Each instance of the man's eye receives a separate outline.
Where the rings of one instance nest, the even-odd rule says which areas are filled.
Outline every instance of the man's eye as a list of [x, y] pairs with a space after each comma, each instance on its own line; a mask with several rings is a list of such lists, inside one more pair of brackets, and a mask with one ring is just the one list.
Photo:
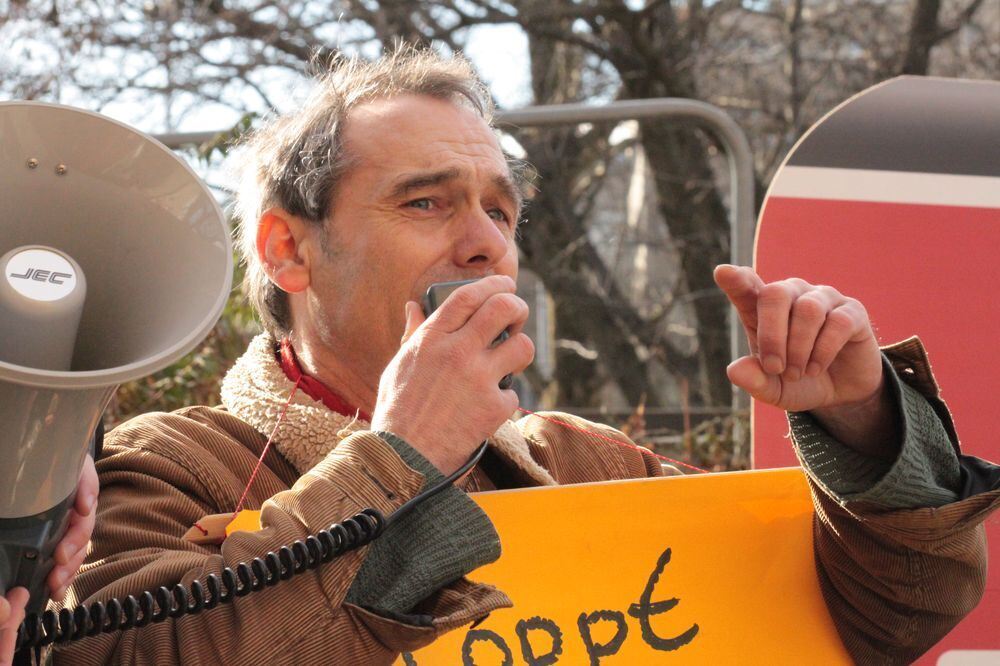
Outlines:
[[497, 208], [493, 208], [488, 211], [489, 216], [495, 221], [506, 222], [508, 221], [508, 217], [502, 210]]
[[431, 200], [427, 198], [422, 198], [407, 202], [407, 206], [412, 208], [416, 208], [422, 210], [430, 210], [433, 204]]

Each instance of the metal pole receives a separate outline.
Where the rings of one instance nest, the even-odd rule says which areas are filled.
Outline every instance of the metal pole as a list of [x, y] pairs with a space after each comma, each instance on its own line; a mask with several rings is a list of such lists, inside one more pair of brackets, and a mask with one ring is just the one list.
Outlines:
[[[734, 120], [719, 107], [694, 100], [667, 97], [658, 99], [629, 100], [598, 106], [587, 104], [557, 104], [497, 113], [497, 123], [522, 126], [563, 125], [605, 121], [637, 120], [641, 118], [678, 118], [694, 121], [710, 130], [722, 143], [729, 166], [729, 176], [732, 195], [729, 211], [730, 259], [735, 265], [748, 266], [753, 263], [754, 213], [754, 190], [753, 157], [746, 136]], [[742, 327], [733, 312], [730, 341], [730, 352], [734, 360], [749, 353]]]
[[[753, 246], [755, 230], [753, 157], [746, 136], [734, 120], [718, 107], [699, 101], [680, 98], [659, 98], [653, 99], [619, 101], [605, 105], [575, 104], [540, 106], [497, 113], [497, 124], [521, 126], [537, 126], [655, 118], [668, 118], [692, 121], [710, 131], [722, 144], [727, 155], [732, 200], [730, 205], [731, 263], [750, 266], [753, 261]], [[203, 143], [217, 137], [217, 132], [161, 134], [155, 137], [170, 148]], [[732, 359], [736, 359], [749, 353], [747, 342], [736, 313], [730, 310], [730, 346]], [[735, 411], [749, 410], [749, 396], [742, 391], [734, 390], [732, 406]]]
[[[719, 108], [703, 102], [680, 98], [659, 98], [621, 101], [605, 105], [573, 104], [539, 106], [497, 114], [497, 123], [521, 126], [534, 126], [654, 118], [667, 118], [693, 121], [711, 131], [721, 142], [727, 155], [732, 200], [730, 208], [731, 262], [737, 265], [752, 265], [755, 228], [753, 159], [749, 143], [743, 131], [731, 117]], [[730, 309], [730, 344], [731, 356], [734, 360], [749, 353], [748, 343], [736, 313]], [[732, 406], [735, 411], [749, 410], [750, 400], [748, 394], [734, 389]]]

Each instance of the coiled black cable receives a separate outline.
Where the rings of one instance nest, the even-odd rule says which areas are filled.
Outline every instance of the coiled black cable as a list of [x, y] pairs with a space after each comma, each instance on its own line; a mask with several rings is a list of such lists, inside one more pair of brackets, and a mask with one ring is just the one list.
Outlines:
[[161, 586], [155, 592], [145, 591], [137, 598], [131, 594], [122, 602], [117, 599], [78, 606], [71, 611], [65, 608], [56, 613], [49, 609], [39, 618], [35, 613], [27, 617], [20, 627], [17, 647], [43, 647], [55, 642], [64, 643], [100, 634], [121, 631], [207, 610], [291, 578], [369, 543], [381, 534], [387, 522], [379, 510], [367, 508], [351, 518], [264, 556], [223, 569], [220, 576], [209, 574], [203, 583], [199, 580], [192, 581], [190, 588], [178, 583], [169, 588]]
[[122, 602], [117, 599], [78, 606], [72, 610], [63, 607], [58, 613], [47, 609], [40, 618], [34, 613], [28, 615], [19, 627], [16, 649], [39, 648], [55, 643], [65, 643], [100, 634], [127, 630], [187, 615], [193, 615], [274, 585], [366, 545], [380, 536], [387, 527], [424, 501], [439, 493], [477, 464], [485, 452], [488, 443], [484, 441], [464, 465], [439, 483], [407, 501], [387, 518], [377, 509], [367, 508], [341, 523], [336, 523], [324, 530], [246, 563], [241, 561], [233, 568], [225, 567], [219, 576], [209, 573], [204, 583], [196, 579], [188, 587], [178, 583], [170, 587], [161, 586], [155, 592], [145, 591], [137, 597], [130, 595]]

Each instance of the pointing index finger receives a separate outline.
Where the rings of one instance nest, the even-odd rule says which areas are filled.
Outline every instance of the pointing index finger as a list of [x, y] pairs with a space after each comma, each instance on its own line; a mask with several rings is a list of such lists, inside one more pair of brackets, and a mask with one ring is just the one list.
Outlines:
[[735, 308], [747, 334], [752, 352], [757, 353], [757, 343], [756, 334], [758, 326], [757, 313], [757, 302], [760, 289], [764, 284], [760, 277], [749, 267], [736, 266], [728, 264], [721, 264], [714, 270], [714, 278], [716, 283], [725, 294]]

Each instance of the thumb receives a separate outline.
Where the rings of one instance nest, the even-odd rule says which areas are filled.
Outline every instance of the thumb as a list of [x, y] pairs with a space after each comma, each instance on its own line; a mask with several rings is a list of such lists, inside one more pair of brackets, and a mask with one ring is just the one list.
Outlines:
[[730, 364], [727, 368], [727, 374], [731, 382], [748, 393], [754, 398], [769, 404], [777, 404], [781, 397], [781, 381], [780, 376], [766, 374], [759, 360], [756, 356], [744, 356]]
[[425, 320], [422, 310], [419, 304], [414, 301], [408, 301], [405, 306], [406, 323], [404, 333], [401, 339], [401, 344], [405, 344], [409, 339], [415, 333], [417, 329]]

